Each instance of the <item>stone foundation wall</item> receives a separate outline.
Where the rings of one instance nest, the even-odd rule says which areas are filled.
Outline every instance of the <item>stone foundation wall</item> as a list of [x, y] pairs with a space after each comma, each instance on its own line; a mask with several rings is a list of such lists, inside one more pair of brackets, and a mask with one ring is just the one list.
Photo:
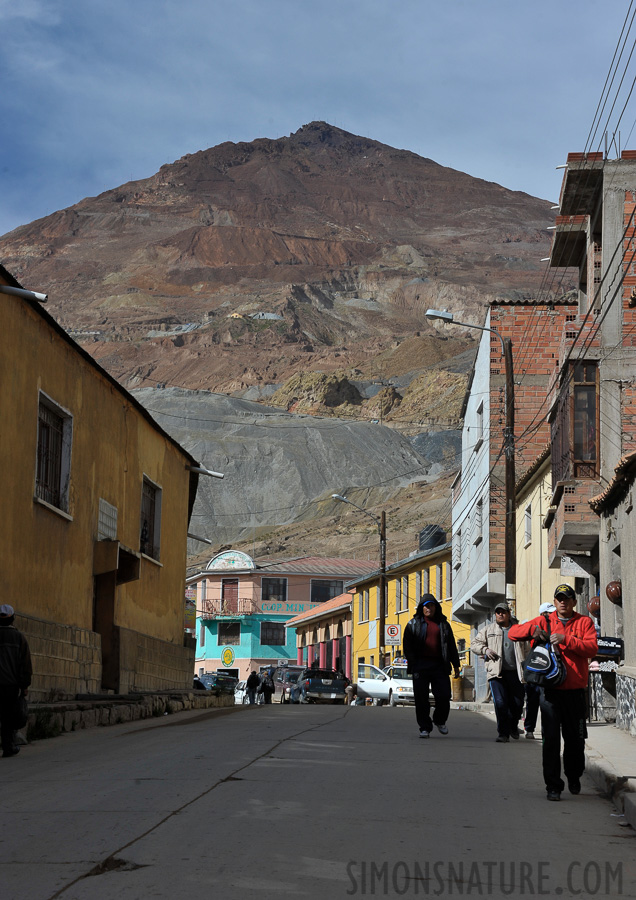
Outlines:
[[16, 615], [15, 624], [28, 640], [32, 658], [34, 674], [29, 694], [31, 700], [37, 701], [75, 695], [81, 693], [98, 693], [101, 687], [101, 637], [94, 632], [74, 626], [66, 626], [27, 616]]
[[614, 722], [616, 718], [616, 678], [614, 672], [591, 672], [589, 679], [589, 699], [590, 721]]
[[616, 726], [636, 737], [636, 668], [621, 667], [616, 676]]
[[197, 709], [202, 710], [234, 706], [234, 697], [229, 695], [216, 696], [209, 692], [167, 692], [163, 694], [136, 695], [99, 699], [30, 704], [30, 709], [27, 726], [22, 732], [27, 741], [39, 740], [92, 727], [113, 725], [174, 714], [184, 710]]
[[131, 630], [119, 628], [120, 659], [119, 668], [120, 679], [119, 692], [123, 694], [138, 691], [191, 690], [195, 664], [195, 651], [193, 645], [185, 646], [166, 642]]

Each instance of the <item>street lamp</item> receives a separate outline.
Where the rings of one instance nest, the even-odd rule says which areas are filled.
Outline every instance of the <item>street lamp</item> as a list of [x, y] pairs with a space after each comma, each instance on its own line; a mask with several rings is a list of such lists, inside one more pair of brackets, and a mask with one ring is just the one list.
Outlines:
[[386, 516], [383, 509], [379, 518], [341, 494], [333, 493], [332, 499], [351, 505], [373, 520], [377, 526], [380, 539], [380, 568], [379, 591], [379, 608], [378, 613], [380, 634], [378, 648], [380, 669], [384, 661], [385, 621], [386, 586]]
[[439, 319], [448, 323], [492, 333], [497, 336], [501, 344], [505, 368], [504, 401], [506, 421], [503, 446], [505, 458], [505, 501], [506, 505], [505, 528], [505, 574], [507, 599], [515, 600], [516, 568], [516, 550], [514, 505], [515, 493], [515, 457], [514, 434], [514, 385], [512, 351], [512, 341], [508, 338], [504, 339], [497, 330], [481, 326], [457, 321], [452, 313], [447, 310], [428, 309], [425, 314], [428, 319]]

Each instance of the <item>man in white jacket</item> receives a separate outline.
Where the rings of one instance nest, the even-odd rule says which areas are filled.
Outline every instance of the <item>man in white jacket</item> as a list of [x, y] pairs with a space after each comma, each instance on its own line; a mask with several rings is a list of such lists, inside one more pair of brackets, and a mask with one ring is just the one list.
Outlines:
[[512, 641], [508, 636], [509, 627], [513, 622], [508, 604], [502, 601], [497, 604], [494, 611], [495, 621], [484, 626], [477, 634], [471, 643], [471, 650], [484, 660], [495, 709], [498, 734], [496, 741], [502, 743], [508, 743], [511, 737], [516, 740], [519, 736], [518, 723], [523, 710], [524, 700], [524, 691], [522, 667], [528, 649], [526, 643]]

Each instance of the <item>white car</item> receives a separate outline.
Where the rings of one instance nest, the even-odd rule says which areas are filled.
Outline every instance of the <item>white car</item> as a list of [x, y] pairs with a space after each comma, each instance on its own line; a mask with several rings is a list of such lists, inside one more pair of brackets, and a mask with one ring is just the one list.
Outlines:
[[249, 703], [246, 690], [246, 681], [241, 679], [237, 684], [234, 690], [234, 700], [235, 704], [243, 705]]
[[391, 665], [382, 670], [371, 664], [362, 663], [358, 665], [357, 696], [363, 699], [371, 698], [379, 703], [387, 703], [392, 706], [414, 702], [413, 684], [412, 676], [407, 674], [406, 666]]

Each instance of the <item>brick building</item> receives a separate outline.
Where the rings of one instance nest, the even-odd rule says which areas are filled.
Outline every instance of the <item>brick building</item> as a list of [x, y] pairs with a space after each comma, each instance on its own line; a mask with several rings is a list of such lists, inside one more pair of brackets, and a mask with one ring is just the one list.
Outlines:
[[562, 186], [550, 261], [552, 268], [570, 267], [578, 271], [578, 315], [568, 323], [559, 352], [559, 378], [551, 404], [553, 491], [549, 520], [551, 565], [563, 554], [574, 553], [585, 575], [576, 583], [580, 601], [598, 594], [600, 601], [599, 623], [601, 635], [621, 637], [625, 642], [625, 665], [615, 674], [608, 672], [593, 677], [618, 698], [617, 723], [636, 734], [636, 629], [634, 591], [636, 584], [632, 493], [636, 434], [636, 151], [623, 151], [620, 159], [608, 160], [600, 153], [569, 153]]

